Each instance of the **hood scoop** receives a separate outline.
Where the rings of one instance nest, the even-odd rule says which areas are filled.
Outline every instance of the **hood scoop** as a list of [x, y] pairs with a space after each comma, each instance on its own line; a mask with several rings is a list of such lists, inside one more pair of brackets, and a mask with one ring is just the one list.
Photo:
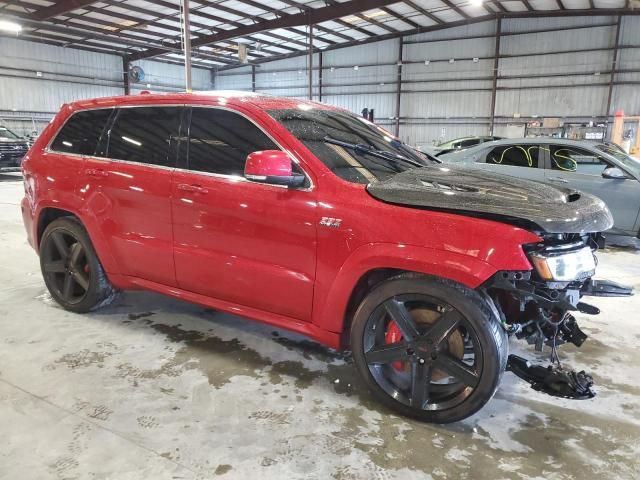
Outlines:
[[569, 189], [559, 188], [538, 182], [523, 180], [470, 167], [439, 166], [412, 169], [398, 174], [384, 181], [370, 184], [367, 189], [372, 196], [384, 202], [411, 207], [450, 212], [490, 219], [519, 226], [531, 230], [550, 233], [585, 233], [606, 231], [613, 226], [613, 219], [606, 205], [596, 197]]

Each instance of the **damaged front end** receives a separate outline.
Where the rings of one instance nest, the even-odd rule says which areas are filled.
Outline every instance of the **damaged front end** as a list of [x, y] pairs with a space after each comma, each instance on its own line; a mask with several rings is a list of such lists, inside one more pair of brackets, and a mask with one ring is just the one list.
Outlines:
[[633, 294], [633, 289], [605, 280], [592, 280], [597, 263], [595, 252], [604, 241], [600, 234], [547, 234], [539, 235], [544, 240], [537, 244], [523, 246], [533, 267], [532, 271], [499, 271], [479, 288], [508, 333], [533, 345], [537, 351], [542, 351], [546, 345], [551, 351], [551, 364], [547, 366], [533, 365], [518, 355], [509, 355], [507, 369], [526, 381], [536, 390], [558, 397], [577, 399], [593, 398], [594, 394], [592, 377], [584, 372], [575, 372], [562, 367], [557, 352], [558, 345], [571, 342], [579, 348], [588, 337], [580, 328], [571, 312], [577, 311], [594, 316], [600, 312], [598, 308], [582, 301], [582, 296], [628, 296]]

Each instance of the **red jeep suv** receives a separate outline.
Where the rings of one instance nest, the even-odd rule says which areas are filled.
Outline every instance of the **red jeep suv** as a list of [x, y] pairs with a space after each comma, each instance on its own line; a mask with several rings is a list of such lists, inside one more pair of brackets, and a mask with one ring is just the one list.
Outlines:
[[356, 368], [373, 394], [383, 403], [405, 415], [432, 422], [453, 422], [474, 414], [492, 397], [506, 368], [513, 371], [537, 389], [562, 397], [583, 398], [592, 396], [590, 376], [553, 367], [534, 366], [508, 352], [507, 335], [525, 338], [539, 347], [565, 342], [582, 343], [585, 338], [569, 311], [596, 313], [597, 309], [580, 301], [582, 294], [627, 295], [630, 290], [611, 282], [593, 281], [598, 233], [612, 226], [611, 214], [600, 200], [584, 194], [469, 169], [446, 167], [404, 144], [383, 129], [344, 110], [317, 103], [238, 92], [215, 92], [191, 94], [154, 94], [96, 99], [64, 105], [22, 162], [25, 191], [22, 210], [29, 242], [39, 254], [44, 281], [53, 298], [69, 311], [87, 312], [110, 303], [121, 289], [147, 289], [298, 332], [335, 349], [350, 348]]

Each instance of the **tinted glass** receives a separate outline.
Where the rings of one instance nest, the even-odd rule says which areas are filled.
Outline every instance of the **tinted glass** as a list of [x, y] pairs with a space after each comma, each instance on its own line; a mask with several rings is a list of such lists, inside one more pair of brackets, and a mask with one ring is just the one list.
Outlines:
[[551, 146], [551, 165], [553, 170], [558, 170], [577, 173], [600, 176], [604, 169], [608, 167], [608, 164], [602, 160], [600, 156], [595, 153], [585, 150], [567, 146], [554, 146]]
[[279, 150], [278, 146], [263, 132], [250, 121], [239, 114], [226, 110], [211, 108], [193, 108], [189, 136], [189, 147], [188, 156], [190, 169], [205, 172], [221, 174], [242, 176], [247, 155], [253, 152], [263, 150]]
[[594, 147], [599, 150], [612, 156], [622, 163], [625, 167], [631, 170], [636, 176], [640, 175], [640, 159], [635, 158], [628, 155], [622, 150], [614, 144], [611, 145], [601, 144]]
[[0, 139], [19, 139], [20, 137], [7, 128], [3, 126], [0, 126]]
[[73, 114], [60, 131], [51, 145], [51, 149], [58, 152], [71, 153], [86, 155], [94, 155], [100, 137], [109, 118], [112, 113], [112, 109], [83, 111]]
[[[281, 123], [295, 136], [321, 161], [336, 175], [348, 181], [365, 184], [385, 179], [400, 172], [432, 163], [426, 156], [404, 144], [384, 130], [358, 116], [346, 112], [321, 109], [304, 110], [300, 109], [287, 109], [285, 110], [272, 110], [268, 112], [272, 117]], [[327, 141], [327, 139], [357, 145], [379, 152], [378, 156], [368, 154], [361, 149], [348, 148]]]
[[167, 107], [145, 107], [123, 108], [119, 111], [115, 122], [110, 131], [106, 156], [110, 158], [163, 166], [174, 166], [174, 160], [171, 147], [178, 139], [182, 107]]
[[486, 157], [486, 163], [489, 164], [537, 168], [541, 156], [541, 152], [545, 147], [534, 145], [510, 145], [493, 148]]
[[455, 148], [467, 148], [481, 143], [481, 139], [477, 138], [475, 139], [469, 139], [459, 142], [455, 144], [454, 145]]

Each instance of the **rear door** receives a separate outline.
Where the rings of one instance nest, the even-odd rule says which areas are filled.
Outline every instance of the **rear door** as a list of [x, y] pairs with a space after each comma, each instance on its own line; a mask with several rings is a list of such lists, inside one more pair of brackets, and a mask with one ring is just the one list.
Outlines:
[[525, 179], [539, 181], [544, 181], [544, 162], [546, 146], [528, 143], [495, 146], [487, 149], [480, 154], [476, 160], [481, 168], [503, 174]]
[[584, 191], [600, 198], [605, 202], [611, 211], [614, 218], [614, 229], [622, 232], [636, 234], [633, 230], [638, 213], [640, 194], [640, 182], [633, 178], [621, 179], [602, 178], [602, 174], [605, 169], [614, 165], [596, 152], [590, 150], [569, 145], [556, 144], [550, 146], [550, 164], [546, 172], [546, 178], [549, 183]]
[[254, 151], [281, 149], [265, 132], [245, 116], [231, 110], [209, 107], [193, 107], [189, 131], [187, 169], [175, 171], [173, 186], [173, 211], [176, 272], [179, 288], [221, 300], [306, 321], [310, 320], [316, 264], [315, 192], [311, 188], [293, 189], [248, 181], [243, 175], [246, 156]]
[[160, 106], [156, 107], [126, 107], [117, 109], [111, 124], [95, 156], [86, 159], [84, 171], [86, 207], [98, 225], [116, 257], [122, 273], [173, 287], [176, 283], [173, 255], [173, 243], [170, 194], [171, 190], [171, 177], [174, 170], [177, 154], [181, 121], [184, 110], [183, 106]]

